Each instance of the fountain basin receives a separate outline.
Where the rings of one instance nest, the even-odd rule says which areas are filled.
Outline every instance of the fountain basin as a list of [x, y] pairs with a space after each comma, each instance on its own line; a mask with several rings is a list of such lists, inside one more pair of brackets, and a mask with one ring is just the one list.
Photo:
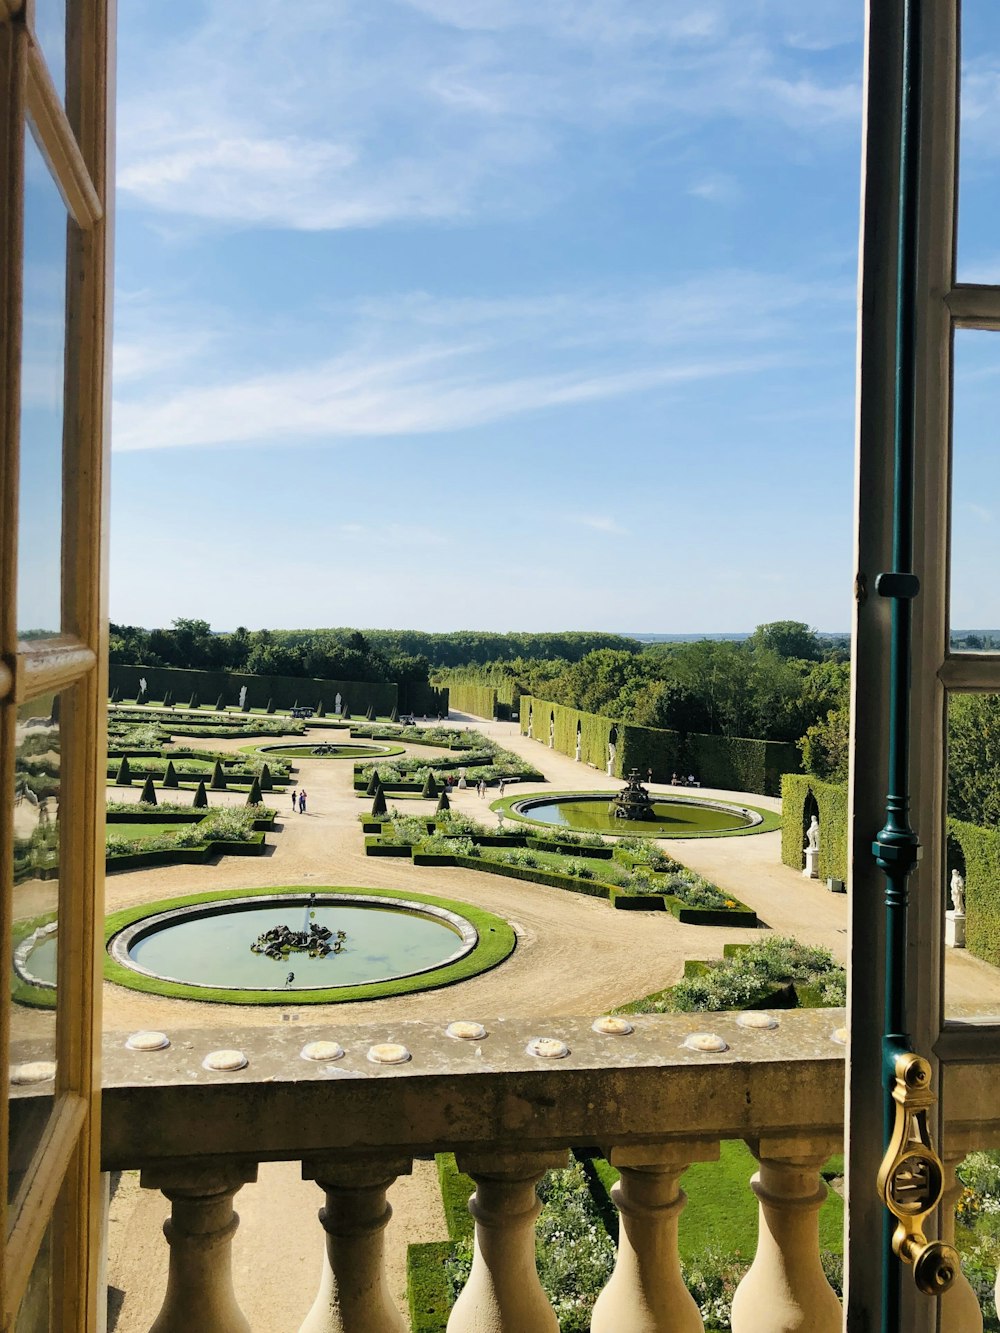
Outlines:
[[765, 812], [717, 800], [688, 797], [654, 797], [651, 808], [653, 818], [638, 820], [616, 818], [610, 807], [616, 792], [576, 792], [551, 795], [547, 793], [515, 799], [502, 811], [507, 817], [541, 825], [585, 833], [598, 833], [609, 836], [638, 835], [656, 838], [679, 838], [750, 832], [761, 828], [765, 821]]
[[324, 742], [317, 741], [312, 743], [299, 743], [277, 744], [255, 747], [259, 753], [272, 755], [279, 758], [303, 759], [312, 758], [351, 759], [358, 761], [374, 758], [378, 759], [405, 754], [405, 747], [399, 745], [370, 743]]

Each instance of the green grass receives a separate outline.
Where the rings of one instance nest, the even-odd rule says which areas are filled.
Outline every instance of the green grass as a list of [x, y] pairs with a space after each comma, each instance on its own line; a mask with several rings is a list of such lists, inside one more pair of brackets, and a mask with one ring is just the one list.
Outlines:
[[162, 835], [175, 834], [187, 829], [188, 823], [146, 823], [137, 821], [125, 823], [117, 821], [106, 823], [106, 835], [115, 834], [119, 836], [127, 836], [129, 840], [138, 841], [155, 838]]
[[[751, 1261], [756, 1247], [758, 1203], [749, 1186], [750, 1177], [757, 1169], [757, 1163], [744, 1143], [738, 1140], [725, 1140], [720, 1145], [719, 1161], [693, 1163], [685, 1173], [681, 1182], [688, 1200], [680, 1218], [679, 1247], [682, 1260], [693, 1259], [706, 1250], [713, 1249]], [[819, 1214], [820, 1247], [841, 1254], [843, 1250], [843, 1198], [831, 1188]], [[594, 1174], [607, 1194], [618, 1178], [618, 1171], [603, 1158], [594, 1158], [592, 1164]], [[837, 1154], [822, 1171], [827, 1179], [843, 1171], [843, 1157]]]
[[217, 989], [161, 980], [138, 973], [116, 962], [109, 954], [105, 954], [104, 979], [134, 990], [174, 998], [230, 1004], [287, 1005], [331, 1004], [383, 998], [451, 985], [496, 967], [513, 952], [517, 939], [513, 930], [504, 920], [479, 908], [452, 900], [409, 892], [311, 884], [307, 886], [270, 886], [221, 890], [163, 900], [125, 909], [105, 918], [105, 945], [122, 929], [147, 916], [179, 907], [240, 897], [288, 893], [300, 895], [330, 891], [382, 896], [442, 907], [466, 918], [479, 932], [479, 942], [471, 952], [454, 963], [431, 972], [381, 982], [304, 992]]
[[[781, 828], [781, 814], [777, 812], [741, 803], [738, 807], [760, 815], [763, 821], [753, 827], [725, 830], [690, 830], [674, 833], [665, 830], [663, 826], [657, 826], [655, 831], [647, 832], [645, 827], [633, 823], [620, 835], [610, 831], [597, 830], [607, 837], [630, 836], [640, 833], [644, 836], [667, 839], [745, 836], [774, 831]], [[565, 830], [565, 826], [556, 826], [518, 812], [515, 806], [528, 799], [548, 799], [594, 797], [606, 797], [609, 801], [615, 792], [561, 791], [540, 793], [536, 792], [505, 796], [491, 803], [490, 808], [495, 814], [502, 814], [505, 819], [552, 831], [554, 827]], [[696, 804], [700, 798], [693, 793], [689, 799]]]

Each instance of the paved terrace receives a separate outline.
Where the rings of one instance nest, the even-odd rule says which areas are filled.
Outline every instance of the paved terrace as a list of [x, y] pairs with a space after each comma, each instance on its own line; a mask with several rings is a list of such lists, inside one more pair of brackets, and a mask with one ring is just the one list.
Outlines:
[[[309, 792], [307, 814], [292, 814], [289, 793], [274, 792], [279, 824], [266, 857], [224, 858], [214, 865], [166, 867], [107, 876], [107, 910], [217, 887], [284, 885], [341, 885], [435, 893], [482, 906], [510, 920], [518, 934], [517, 949], [502, 967], [456, 986], [383, 1001], [338, 1005], [247, 1008], [164, 999], [105, 985], [105, 1028], [241, 1028], [298, 1023], [328, 1026], [330, 1037], [345, 1025], [463, 1018], [595, 1015], [678, 980], [686, 958], [720, 958], [724, 943], [760, 938], [759, 932], [683, 925], [669, 914], [616, 912], [602, 901], [548, 887], [456, 868], [415, 868], [406, 860], [365, 857], [357, 814], [369, 806], [353, 792], [350, 760], [305, 759], [297, 763], [296, 784]], [[238, 1204], [242, 1222], [234, 1248], [234, 1277], [256, 1332], [295, 1326], [313, 1303], [319, 1268], [315, 1215], [321, 1199], [315, 1184], [302, 1181], [295, 1163], [265, 1163], [255, 1184], [242, 1189]], [[847, 900], [780, 863], [780, 832], [737, 837], [669, 840], [669, 852], [755, 909], [769, 930], [830, 948], [841, 961], [846, 958]], [[167, 1251], [160, 1230], [168, 1205], [157, 1191], [142, 1191], [133, 1175], [124, 1177], [111, 1209], [109, 1283], [113, 1286], [110, 1328], [122, 1333], [145, 1333], [158, 1310], [166, 1276]], [[405, 1251], [411, 1241], [447, 1238], [433, 1163], [415, 1162], [413, 1176], [400, 1178], [389, 1193], [395, 1214], [386, 1239], [389, 1279], [396, 1301], [405, 1310]], [[550, 790], [603, 790], [620, 783], [520, 734], [517, 725], [454, 715], [452, 722], [481, 730], [544, 773]], [[1000, 995], [1000, 979], [992, 969], [962, 952], [949, 957], [948, 990], [952, 1002], [971, 1003]], [[488, 823], [496, 818], [472, 788], [451, 794], [453, 806]], [[776, 798], [705, 789], [699, 793], [778, 810]], [[435, 801], [399, 801], [407, 814], [431, 813]], [[249, 742], [211, 740], [205, 748], [237, 751]], [[212, 803], [244, 801], [242, 794], [211, 794]], [[124, 788], [112, 798], [138, 799], [138, 788]], [[443, 752], [419, 745], [406, 752], [426, 756]], [[281, 1254], [281, 1264], [259, 1262], [264, 1255]], [[532, 784], [516, 784], [517, 792], [544, 789]], [[280, 1308], [280, 1325], [267, 1313]]]

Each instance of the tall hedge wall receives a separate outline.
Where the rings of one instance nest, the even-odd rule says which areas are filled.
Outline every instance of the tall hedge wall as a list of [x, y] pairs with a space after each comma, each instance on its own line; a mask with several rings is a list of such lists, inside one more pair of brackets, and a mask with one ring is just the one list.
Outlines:
[[[966, 944], [969, 952], [995, 966], [1000, 965], [1000, 831], [978, 826], [954, 819], [948, 819], [949, 860], [946, 882], [950, 881], [950, 871], [957, 866], [963, 871], [966, 882]], [[960, 858], [955, 856], [956, 844], [960, 852]]]
[[456, 682], [449, 686], [450, 705], [457, 711], [492, 720], [496, 716], [497, 692], [493, 687], [471, 682]]
[[333, 713], [335, 696], [340, 693], [354, 715], [365, 712], [370, 702], [379, 714], [388, 715], [398, 703], [398, 689], [396, 683], [346, 681], [271, 675], [253, 675], [244, 673], [112, 664], [109, 673], [109, 689], [118, 691], [119, 698], [136, 698], [140, 678], [146, 678], [148, 695], [154, 700], [162, 700], [165, 690], [170, 689], [174, 701], [184, 704], [195, 693], [203, 704], [215, 700], [221, 693], [227, 705], [238, 706], [241, 687], [247, 686], [246, 705], [251, 708], [265, 708], [270, 697], [278, 709], [289, 708], [297, 700], [300, 705], [315, 707], [322, 699], [327, 713]]
[[613, 771], [619, 777], [636, 767], [644, 777], [651, 768], [654, 781], [668, 782], [673, 773], [693, 774], [705, 786], [774, 795], [779, 793], [782, 774], [799, 769], [799, 753], [793, 744], [679, 732], [642, 727], [524, 695], [519, 702], [521, 731], [547, 746], [550, 732], [550, 718], [554, 725], [553, 748], [572, 757], [576, 754], [578, 727], [581, 746], [581, 761], [606, 770], [610, 737], [615, 733], [616, 753]]
[[782, 861], [791, 868], [801, 870], [804, 866], [805, 827], [809, 824], [805, 808], [814, 801], [820, 826], [819, 851], [819, 879], [835, 878], [846, 882], [848, 861], [847, 786], [840, 784], [825, 782], [811, 776], [788, 773], [783, 776], [781, 785], [782, 805]]
[[398, 687], [398, 708], [401, 713], [411, 713], [423, 716], [438, 716], [447, 717], [449, 710], [449, 691], [447, 687], [441, 688], [425, 683], [401, 682]]

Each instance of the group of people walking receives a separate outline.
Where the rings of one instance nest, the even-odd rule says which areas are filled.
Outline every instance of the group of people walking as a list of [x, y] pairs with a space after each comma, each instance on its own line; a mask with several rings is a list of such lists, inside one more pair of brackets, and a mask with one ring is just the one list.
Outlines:
[[291, 793], [291, 801], [292, 811], [302, 814], [306, 813], [307, 801], [307, 794], [304, 788], [297, 792], [293, 789]]

